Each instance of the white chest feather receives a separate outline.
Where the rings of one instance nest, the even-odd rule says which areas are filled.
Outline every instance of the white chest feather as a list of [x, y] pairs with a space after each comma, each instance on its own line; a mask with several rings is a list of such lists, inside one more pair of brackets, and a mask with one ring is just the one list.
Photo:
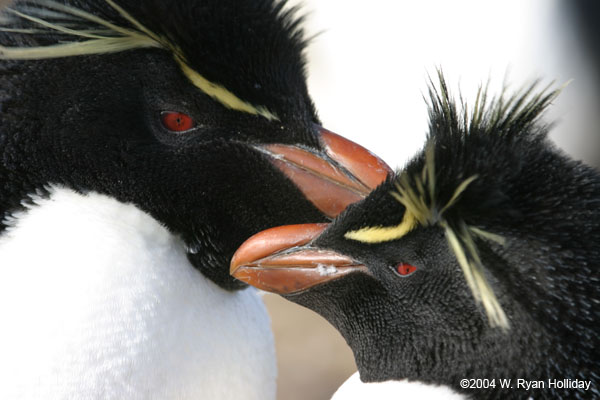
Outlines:
[[343, 383], [333, 396], [331, 400], [362, 400], [366, 399], [389, 400], [399, 400], [420, 399], [459, 400], [466, 399], [466, 397], [453, 391], [449, 388], [444, 386], [433, 386], [414, 381], [390, 381], [374, 383], [364, 383], [360, 380], [359, 373], [357, 372], [349, 378]]
[[11, 228], [0, 236], [0, 314], [2, 321], [0, 332], [0, 399], [273, 399], [275, 395], [276, 366], [269, 318], [261, 300], [252, 288], [233, 293], [222, 290], [195, 270], [187, 260], [183, 244], [156, 221], [138, 209], [98, 194], [83, 196], [66, 189], [54, 188], [49, 199], [36, 201], [36, 205], [16, 218]]

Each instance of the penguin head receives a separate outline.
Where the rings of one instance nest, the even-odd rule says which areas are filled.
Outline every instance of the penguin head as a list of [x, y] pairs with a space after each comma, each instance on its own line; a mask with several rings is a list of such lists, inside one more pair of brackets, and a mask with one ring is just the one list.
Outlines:
[[598, 264], [597, 240], [600, 234], [600, 178], [597, 172], [555, 150], [544, 138], [548, 129], [538, 118], [558, 92], [551, 90], [535, 94], [534, 86], [512, 97], [488, 98], [482, 90], [471, 115], [449, 96], [443, 77], [438, 89], [431, 90], [429, 136], [424, 149], [403, 169], [372, 192], [364, 201], [351, 206], [331, 224], [308, 224], [275, 228], [263, 232], [248, 240], [233, 257], [231, 271], [234, 276], [260, 288], [280, 294], [321, 314], [339, 330], [354, 352], [362, 380], [375, 381], [406, 378], [458, 386], [460, 378], [492, 376], [534, 376], [561, 372], [589, 378], [596, 366], [594, 345], [580, 345], [591, 336], [598, 317], [591, 304], [599, 299], [599, 288], [594, 284], [592, 265]]
[[30, 194], [52, 185], [63, 185], [84, 193], [96, 191], [140, 207], [185, 241], [192, 264], [224, 288], [239, 288], [241, 283], [230, 278], [226, 267], [235, 249], [250, 235], [272, 226], [297, 222], [324, 221], [338, 214], [347, 204], [361, 199], [388, 174], [385, 164], [362, 148], [322, 128], [307, 90], [303, 52], [306, 43], [295, 10], [272, 0], [246, 1], [131, 1], [127, 0], [69, 1], [17, 1], [5, 9], [0, 20], [0, 148], [2, 152], [0, 167], [0, 213], [11, 213]]

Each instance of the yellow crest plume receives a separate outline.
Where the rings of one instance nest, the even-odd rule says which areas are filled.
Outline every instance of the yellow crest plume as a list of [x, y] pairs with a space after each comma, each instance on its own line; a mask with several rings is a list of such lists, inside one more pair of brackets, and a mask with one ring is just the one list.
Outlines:
[[[32, 35], [61, 34], [72, 39], [50, 45], [29, 47], [9, 47], [0, 45], [0, 59], [21, 60], [30, 60], [69, 57], [85, 55], [113, 53], [142, 48], [160, 48], [170, 51], [184, 74], [197, 88], [226, 107], [238, 111], [263, 117], [269, 120], [279, 120], [276, 115], [263, 106], [255, 106], [241, 99], [221, 85], [209, 81], [191, 67], [180, 49], [173, 43], [148, 29], [134, 17], [112, 0], [103, 0], [122, 17], [130, 23], [133, 28], [120, 26], [105, 19], [86, 11], [50, 0], [37, 0], [30, 6], [21, 9], [8, 7], [3, 10], [4, 15], [0, 17], [0, 31]], [[12, 17], [25, 20], [39, 28], [11, 28]], [[78, 30], [73, 26], [87, 26]]]
[[420, 226], [424, 227], [436, 225], [444, 230], [449, 247], [453, 252], [463, 272], [466, 281], [476, 301], [482, 304], [491, 325], [509, 329], [509, 322], [488, 281], [477, 249], [475, 237], [505, 245], [503, 237], [468, 224], [459, 216], [448, 217], [448, 211], [456, 204], [467, 189], [479, 177], [474, 174], [456, 175], [455, 189], [449, 194], [441, 194], [436, 186], [435, 152], [446, 152], [446, 156], [451, 157], [450, 147], [436, 146], [436, 140], [442, 139], [453, 141], [458, 147], [472, 136], [494, 135], [505, 140], [533, 130], [542, 113], [558, 95], [564, 86], [555, 90], [550, 90], [552, 83], [535, 95], [537, 81], [510, 96], [506, 96], [505, 88], [499, 97], [488, 98], [487, 87], [479, 89], [472, 112], [461, 99], [461, 110], [450, 95], [442, 72], [438, 69], [439, 89], [432, 83], [430, 87], [430, 135], [425, 150], [424, 165], [420, 173], [412, 174], [404, 171], [395, 182], [395, 190], [390, 194], [406, 208], [402, 221], [398, 226], [385, 227], [381, 226], [367, 227], [346, 233], [345, 238], [366, 243], [380, 243], [399, 239]]
[[461, 221], [457, 224], [450, 225], [444, 218], [444, 213], [457, 202], [461, 195], [478, 176], [472, 176], [464, 180], [457, 186], [449, 200], [444, 204], [436, 204], [436, 193], [434, 151], [434, 142], [429, 142], [426, 148], [425, 155], [425, 164], [420, 174], [411, 177], [406, 172], [402, 173], [395, 184], [397, 191], [391, 193], [394, 198], [405, 206], [405, 212], [402, 223], [393, 227], [369, 227], [345, 233], [345, 238], [366, 243], [378, 243], [399, 239], [408, 233], [419, 225], [425, 227], [437, 224], [444, 229], [446, 238], [462, 270], [468, 285], [476, 301], [481, 303], [488, 317], [490, 325], [508, 329], [509, 322], [491, 287], [484, 275], [484, 270], [472, 234], [501, 243], [503, 242], [501, 237], [470, 226]]

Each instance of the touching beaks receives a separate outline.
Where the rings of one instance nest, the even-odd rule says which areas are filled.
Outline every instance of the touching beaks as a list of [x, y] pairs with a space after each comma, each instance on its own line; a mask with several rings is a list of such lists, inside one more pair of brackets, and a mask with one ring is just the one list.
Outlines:
[[366, 267], [350, 258], [336, 252], [312, 247], [310, 243], [327, 228], [328, 224], [301, 224], [276, 227], [260, 232], [243, 243], [233, 256], [230, 269], [231, 275], [240, 280], [259, 289], [278, 294], [293, 294], [357, 271], [367, 272]]
[[363, 147], [323, 128], [318, 126], [320, 139], [326, 151], [322, 152], [312, 151], [292, 145], [272, 144], [258, 146], [261, 151], [269, 156], [273, 164], [281, 170], [319, 210], [329, 217], [334, 218], [349, 205], [364, 198], [393, 172], [386, 163]]
[[[364, 198], [393, 172], [383, 161], [361, 146], [318, 126], [320, 139], [323, 145], [324, 152], [313, 151], [290, 145], [275, 144], [263, 145], [258, 148], [270, 157], [271, 162], [281, 170], [319, 210], [329, 217], [334, 218], [349, 205]], [[328, 224], [304, 224], [278, 227], [261, 232], [248, 239], [237, 251], [233, 257], [230, 272], [235, 278], [263, 290], [281, 294], [290, 294], [299, 292], [316, 285], [336, 279], [356, 271], [367, 272], [366, 267], [345, 256], [332, 251], [311, 247], [310, 243], [321, 234]]]

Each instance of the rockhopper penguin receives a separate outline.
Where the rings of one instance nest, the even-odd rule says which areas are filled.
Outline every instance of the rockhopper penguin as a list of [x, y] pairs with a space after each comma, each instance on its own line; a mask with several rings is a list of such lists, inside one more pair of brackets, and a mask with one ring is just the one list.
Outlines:
[[363, 148], [321, 128], [305, 84], [301, 21], [285, 3], [268, 0], [19, 0], [0, 15], [0, 311], [3, 321], [0, 333], [0, 398], [7, 399], [272, 399], [275, 395], [275, 361], [268, 316], [256, 292], [228, 275], [229, 261], [235, 249], [252, 234], [275, 225], [326, 220], [363, 197], [389, 173], [384, 163]]
[[584, 399], [600, 397], [600, 345], [598, 335], [600, 323], [600, 174], [595, 170], [562, 154], [545, 139], [549, 128], [538, 118], [558, 93], [553, 91], [536, 92], [534, 86], [511, 97], [490, 98], [481, 90], [472, 109], [458, 105], [449, 94], [443, 77], [438, 89], [431, 89], [429, 135], [424, 149], [402, 171], [379, 187], [362, 202], [352, 205], [331, 224], [306, 224], [274, 228], [251, 237], [235, 254], [230, 271], [235, 277], [262, 289], [278, 293], [321, 314], [338, 329], [353, 350], [362, 382], [385, 382], [380, 385], [362, 384], [354, 376], [333, 398], [376, 398], [365, 394], [388, 389], [390, 398], [400, 398], [411, 385], [418, 392], [440, 391], [438, 398], [506, 399], [511, 398]]

